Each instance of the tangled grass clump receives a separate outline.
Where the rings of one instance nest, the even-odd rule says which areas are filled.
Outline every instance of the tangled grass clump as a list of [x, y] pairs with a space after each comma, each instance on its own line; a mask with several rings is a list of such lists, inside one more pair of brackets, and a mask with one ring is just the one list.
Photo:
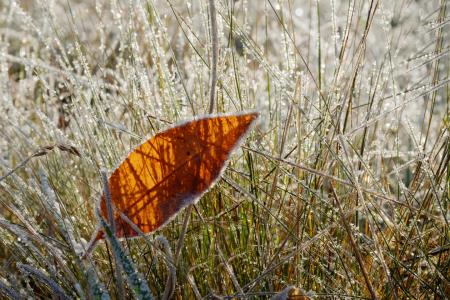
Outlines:
[[[127, 298], [216, 299], [268, 299], [272, 297], [295, 299], [450, 299], [449, 161], [450, 33], [447, 1], [343, 0], [317, 1], [293, 0], [236, 1], [220, 0], [205, 1], [105, 0], [86, 1], [4, 0], [0, 2], [0, 212], [0, 293], [12, 299], [116, 299]], [[101, 169], [112, 170], [131, 149], [174, 122], [210, 112], [220, 113], [257, 109], [263, 114], [257, 126], [231, 160], [220, 181], [202, 199], [155, 233], [166, 238], [129, 239], [102, 243], [88, 260], [82, 260], [89, 238], [97, 225], [95, 204], [102, 190]], [[126, 280], [121, 292], [121, 261], [126, 275], [140, 281], [138, 285]], [[114, 252], [120, 264], [114, 264]]]

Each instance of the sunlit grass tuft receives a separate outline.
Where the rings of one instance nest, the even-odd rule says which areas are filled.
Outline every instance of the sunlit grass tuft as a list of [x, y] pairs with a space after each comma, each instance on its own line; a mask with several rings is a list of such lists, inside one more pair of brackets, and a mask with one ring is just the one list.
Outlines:
[[[214, 112], [223, 113], [256, 109], [263, 115], [252, 133], [233, 157], [219, 183], [198, 202], [192, 210], [179, 257], [176, 250], [185, 218], [184, 212], [153, 236], [120, 242], [122, 259], [133, 266], [128, 276], [143, 275], [154, 298], [161, 299], [176, 272], [173, 299], [227, 299], [238, 298], [267, 299], [293, 285], [306, 296], [317, 299], [450, 299], [449, 165], [450, 159], [449, 118], [450, 58], [448, 4], [444, 1], [302, 1], [298, 0], [236, 1], [215, 0], [217, 38], [211, 34], [210, 1], [99, 0], [95, 1], [0, 1], [0, 278], [0, 291], [14, 299], [54, 299], [59, 296], [84, 299], [119, 299], [112, 244], [103, 242], [87, 262], [80, 259], [97, 225], [95, 204], [102, 188], [101, 169], [110, 173], [134, 147], [169, 125], [186, 118], [208, 113], [214, 100]], [[215, 69], [215, 48], [210, 41], [218, 39], [217, 87], [211, 90], [211, 68]], [[137, 296], [130, 283], [124, 284], [127, 299]], [[21, 271], [31, 267], [35, 276]]]

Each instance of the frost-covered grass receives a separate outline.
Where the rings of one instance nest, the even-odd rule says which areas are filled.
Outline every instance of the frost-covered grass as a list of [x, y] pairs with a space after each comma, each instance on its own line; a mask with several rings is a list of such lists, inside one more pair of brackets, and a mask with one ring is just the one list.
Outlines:
[[[154, 297], [161, 300], [177, 265], [173, 299], [217, 299], [218, 295], [233, 298], [266, 299], [290, 286], [298, 287], [316, 299], [372, 298], [393, 299], [450, 299], [449, 126], [450, 20], [447, 1], [291, 0], [215, 0], [219, 55], [214, 113], [258, 109], [262, 114], [256, 128], [232, 159], [219, 183], [197, 203], [192, 212], [180, 256], [172, 260], [185, 217], [183, 212], [166, 227], [147, 239], [134, 239], [112, 244], [134, 286], [125, 281], [126, 298]], [[191, 116], [208, 113], [212, 52], [208, 1], [104, 0], [91, 1], [1, 0], [0, 5], [0, 178], [34, 154], [22, 167], [0, 182], [0, 291], [15, 299], [67, 299], [115, 299], [119, 296], [112, 245], [103, 241], [86, 263], [81, 260], [86, 244], [97, 225], [95, 204], [102, 187], [101, 170], [110, 170], [136, 145], [170, 124]]]

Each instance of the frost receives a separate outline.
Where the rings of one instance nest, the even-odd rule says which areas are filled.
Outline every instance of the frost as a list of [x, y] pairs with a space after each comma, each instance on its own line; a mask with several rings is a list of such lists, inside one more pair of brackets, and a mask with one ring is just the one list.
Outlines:
[[117, 239], [112, 233], [107, 224], [105, 220], [101, 215], [100, 211], [97, 209], [97, 215], [102, 225], [105, 230], [109, 240], [115, 253], [115, 257], [119, 260], [128, 279], [131, 289], [136, 293], [137, 297], [141, 296], [140, 300], [141, 299], [148, 300], [155, 300], [149, 289], [147, 283], [142, 274], [138, 273], [136, 266], [132, 261], [125, 253], [121, 245]]

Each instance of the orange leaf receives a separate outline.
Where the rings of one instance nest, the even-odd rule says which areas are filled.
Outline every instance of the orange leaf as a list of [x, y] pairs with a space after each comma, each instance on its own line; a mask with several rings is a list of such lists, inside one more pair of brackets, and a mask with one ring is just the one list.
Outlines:
[[[192, 121], [180, 123], [156, 135], [136, 148], [121, 164], [114, 172], [109, 179], [112, 203], [145, 233], [151, 233], [167, 223], [177, 215], [184, 207], [197, 201], [218, 179], [230, 156], [250, 130], [255, 120], [259, 117], [259, 112], [243, 112], [232, 115], [206, 116], [198, 117]], [[129, 238], [138, 236], [134, 229], [119, 217], [115, 211], [117, 238]], [[87, 252], [91, 252], [98, 241], [105, 238], [104, 229], [98, 228], [92, 239]], [[103, 193], [100, 203], [101, 213], [104, 218], [108, 219], [106, 204]]]

